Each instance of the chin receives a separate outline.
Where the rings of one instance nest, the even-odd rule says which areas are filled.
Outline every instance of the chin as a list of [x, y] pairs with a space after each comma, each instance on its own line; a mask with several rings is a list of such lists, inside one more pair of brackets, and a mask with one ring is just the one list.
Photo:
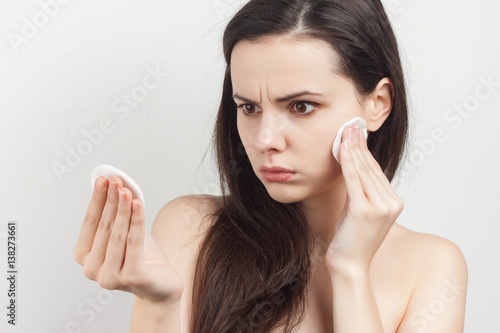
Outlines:
[[278, 188], [278, 186], [287, 186], [280, 184], [268, 184], [264, 183], [268, 193], [271, 198], [276, 201], [285, 204], [289, 204], [299, 202], [303, 200], [304, 196], [295, 187], [285, 188]]
[[283, 204], [290, 204], [295, 203], [301, 201], [294, 198], [293, 198], [275, 197], [271, 196], [274, 200]]

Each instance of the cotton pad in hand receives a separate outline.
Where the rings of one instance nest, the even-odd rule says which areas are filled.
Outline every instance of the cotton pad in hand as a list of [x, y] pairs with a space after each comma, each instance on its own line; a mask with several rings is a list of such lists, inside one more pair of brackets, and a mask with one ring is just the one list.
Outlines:
[[142, 192], [140, 188], [134, 180], [124, 172], [112, 166], [105, 164], [103, 164], [98, 166], [92, 171], [91, 176], [91, 184], [93, 190], [97, 177], [101, 176], [105, 177], [109, 179], [112, 176], [116, 176], [120, 178], [123, 182], [124, 187], [128, 188], [132, 193], [134, 198], [140, 199], [145, 208], [145, 203], [144, 198]]
[[340, 157], [339, 155], [342, 135], [345, 129], [351, 127], [356, 126], [362, 129], [363, 129], [364, 134], [366, 139], [368, 134], [367, 133], [367, 124], [365, 120], [363, 118], [359, 117], [355, 117], [341, 126], [335, 138], [332, 150], [332, 152], [337, 161], [340, 163]]

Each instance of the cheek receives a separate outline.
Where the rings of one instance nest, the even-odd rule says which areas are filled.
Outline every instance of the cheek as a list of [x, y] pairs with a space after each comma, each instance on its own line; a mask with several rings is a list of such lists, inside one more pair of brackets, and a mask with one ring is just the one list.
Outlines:
[[256, 152], [253, 144], [255, 139], [254, 134], [251, 129], [248, 125], [241, 121], [239, 121], [239, 117], [238, 116], [237, 127], [238, 133], [242, 144], [240, 147], [240, 153], [244, 153], [244, 154], [248, 155], [250, 162], [254, 156]]
[[245, 147], [246, 149], [248, 146], [248, 130], [244, 124], [241, 120], [239, 114], [237, 117], [237, 128], [240, 139]]
[[333, 145], [333, 141], [334, 135], [324, 128], [314, 127], [316, 128], [301, 133], [293, 138], [289, 148], [293, 147], [292, 151], [300, 157], [301, 163], [303, 165], [313, 173], [324, 172], [333, 165], [330, 156], [334, 157], [331, 152]]
[[340, 126], [333, 122], [332, 126], [322, 125], [316, 127], [314, 131], [310, 131], [310, 135], [304, 137], [302, 149], [305, 153], [305, 157], [304, 161], [309, 164], [312, 169], [324, 176], [333, 173], [331, 172], [340, 167], [332, 152], [333, 144], [337, 131]]
[[319, 167], [329, 167], [331, 164], [333, 156], [332, 154], [333, 140], [334, 136], [330, 133], [320, 132], [322, 133], [316, 133], [308, 137], [307, 142], [307, 146], [306, 148], [311, 158], [317, 161]]
[[322, 123], [317, 124], [313, 130], [309, 131], [308, 140], [310, 145], [312, 149], [319, 150], [321, 151], [322, 155], [328, 155], [331, 151], [336, 134], [339, 127], [336, 120], [326, 119], [321, 122]]

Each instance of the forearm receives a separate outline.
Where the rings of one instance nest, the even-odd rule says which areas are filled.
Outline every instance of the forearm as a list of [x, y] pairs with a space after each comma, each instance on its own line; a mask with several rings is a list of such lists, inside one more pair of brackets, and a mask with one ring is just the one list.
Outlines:
[[384, 333], [384, 331], [376, 301], [369, 277], [369, 273], [368, 269], [362, 269], [355, 267], [351, 267], [348, 269], [342, 269], [330, 271], [333, 293], [333, 309], [334, 331], [337, 333]]
[[130, 333], [140, 333], [144, 332], [153, 333], [180, 333], [180, 301], [172, 304], [155, 303], [135, 297], [133, 307]]

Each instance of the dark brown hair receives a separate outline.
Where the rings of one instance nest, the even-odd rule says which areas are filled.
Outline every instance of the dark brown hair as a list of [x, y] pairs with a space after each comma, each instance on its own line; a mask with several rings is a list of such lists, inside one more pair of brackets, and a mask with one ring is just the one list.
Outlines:
[[200, 249], [196, 267], [193, 289], [191, 332], [196, 333], [213, 333], [268, 332], [279, 327], [284, 332], [290, 333], [303, 319], [306, 306], [306, 294], [311, 272], [311, 258], [314, 236], [305, 217], [297, 203], [285, 204], [272, 200], [264, 186], [254, 173], [239, 136], [236, 123], [236, 105], [232, 98], [232, 83], [230, 73], [230, 62], [232, 50], [238, 41], [245, 40], [255, 41], [265, 37], [285, 36], [299, 40], [319, 39], [327, 42], [337, 54], [340, 62], [336, 72], [349, 79], [356, 87], [360, 96], [368, 96], [382, 78], [387, 77], [393, 81], [393, 107], [389, 116], [379, 130], [369, 134], [367, 145], [389, 180], [393, 178], [403, 154], [407, 133], [407, 103], [403, 74], [396, 39], [380, 0], [251, 0], [230, 20], [223, 37], [223, 50], [227, 66], [224, 79], [222, 95], [213, 137], [220, 179], [222, 204], [211, 216], [213, 223], [209, 228]]

